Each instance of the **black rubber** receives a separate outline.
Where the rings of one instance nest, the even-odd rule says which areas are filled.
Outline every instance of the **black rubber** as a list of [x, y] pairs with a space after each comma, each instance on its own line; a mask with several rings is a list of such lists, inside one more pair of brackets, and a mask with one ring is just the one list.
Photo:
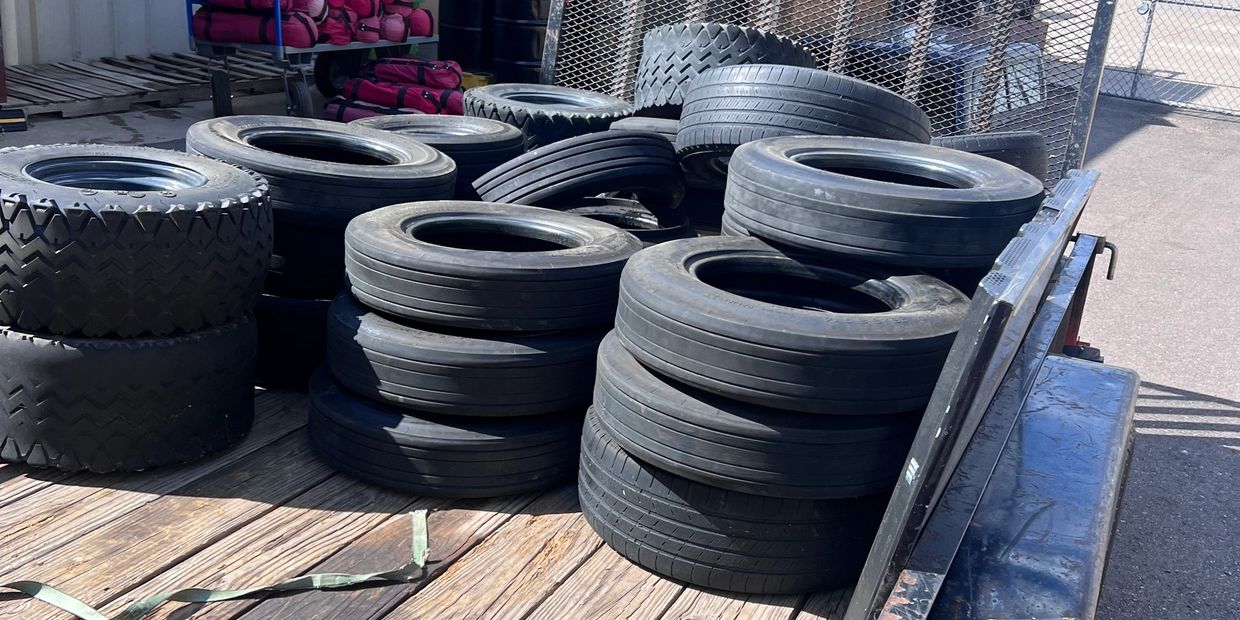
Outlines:
[[566, 212], [611, 224], [637, 237], [646, 247], [676, 239], [697, 237], [697, 235], [685, 214], [676, 211], [657, 216], [645, 207], [638, 200], [614, 197], [590, 197], [577, 200], [574, 204], [581, 205], [565, 209]]
[[526, 137], [528, 148], [532, 149], [572, 137], [608, 129], [612, 122], [632, 115], [632, 105], [622, 99], [603, 94], [557, 86], [536, 84], [495, 84], [468, 89], [465, 94], [464, 105], [466, 116], [488, 118], [504, 122], [520, 129]]
[[450, 198], [454, 193], [456, 166], [446, 155], [416, 140], [388, 132], [321, 120], [268, 116], [235, 116], [198, 122], [187, 131], [187, 150], [243, 166], [264, 176], [270, 184], [276, 235], [272, 271], [267, 282], [276, 289], [305, 298], [332, 297], [339, 291], [343, 280], [343, 253], [342, 232], [348, 221], [360, 213], [399, 202]]
[[812, 53], [788, 38], [752, 28], [716, 23], [683, 23], [662, 26], [649, 31], [644, 37], [642, 54], [636, 75], [635, 104], [638, 115], [679, 119], [685, 90], [694, 79], [707, 70], [723, 66], [753, 64], [787, 65], [810, 68], [817, 67], [817, 60]]
[[1040, 180], [1045, 180], [1047, 176], [1048, 158], [1046, 138], [1042, 134], [1031, 131], [1015, 131], [938, 137], [931, 140], [934, 145], [977, 154], [1010, 164], [1027, 172]]
[[725, 200], [727, 222], [734, 229], [777, 243], [807, 250], [880, 263], [921, 268], [988, 266], [1041, 205], [1045, 191], [1041, 181], [1018, 168], [982, 156], [924, 144], [866, 138], [811, 136], [768, 139], [740, 146], [731, 158]]
[[638, 360], [658, 373], [712, 393], [767, 407], [810, 413], [864, 415], [908, 412], [926, 405], [969, 303], [961, 293], [926, 275], [893, 276], [861, 267], [799, 262], [757, 240], [743, 237], [708, 237], [660, 244], [635, 255], [623, 271], [615, 334]]
[[305, 390], [310, 376], [324, 362], [326, 347], [326, 331], [329, 300], [302, 299], [263, 294], [255, 310], [255, 320], [258, 330], [256, 382], [265, 387]]
[[578, 199], [610, 192], [631, 192], [650, 210], [662, 214], [676, 208], [684, 195], [684, 180], [674, 149], [663, 137], [650, 132], [626, 130], [611, 130], [568, 139], [533, 150], [496, 168], [476, 181], [475, 187], [481, 197], [486, 201], [560, 208], [573, 205]]
[[315, 54], [313, 73], [316, 88], [325, 98], [332, 98], [339, 94], [344, 82], [360, 73], [369, 56], [369, 50], [347, 50], [349, 51], [326, 52]]
[[580, 413], [514, 418], [479, 418], [417, 414], [353, 396], [333, 382], [325, 368], [311, 378], [310, 393], [309, 439], [312, 447], [323, 461], [338, 470], [366, 482], [412, 494], [441, 497], [494, 497], [540, 490], [571, 480], [578, 462], [578, 448], [582, 417]]
[[172, 337], [131, 339], [55, 338], [0, 327], [0, 434], [0, 459], [69, 471], [86, 470], [94, 472], [131, 471], [192, 461], [235, 444], [249, 432], [254, 412], [253, 394], [255, 330], [249, 319]]
[[209, 73], [213, 117], [217, 118], [227, 116], [231, 116], [234, 112], [232, 97], [231, 80], [228, 72], [221, 69], [211, 69]]
[[91, 337], [169, 335], [224, 324], [248, 316], [257, 301], [272, 251], [272, 218], [267, 185], [257, 174], [219, 162], [172, 151], [141, 147], [60, 144], [4, 149], [0, 157], [0, 324], [61, 335], [79, 334]]
[[426, 323], [462, 328], [513, 331], [550, 331], [607, 325], [613, 320], [620, 272], [626, 259], [642, 247], [638, 239], [614, 227], [579, 216], [534, 207], [458, 201], [441, 201], [392, 206], [357, 217], [346, 230], [346, 266], [354, 295], [364, 304], [386, 313]]
[[704, 72], [688, 86], [676, 141], [677, 152], [690, 180], [723, 189], [725, 183], [728, 159], [737, 146], [756, 140], [778, 136], [827, 135], [870, 137], [926, 143], [930, 141], [930, 119], [916, 104], [882, 87], [842, 75], [808, 68], [767, 65], [747, 65], [718, 68]]
[[543, 414], [585, 409], [589, 404], [598, 344], [602, 335], [599, 330], [511, 334], [423, 328], [411, 323], [398, 323], [362, 306], [346, 293], [332, 302], [327, 331], [328, 364], [336, 380], [353, 392], [373, 400], [426, 413], [499, 417]]
[[621, 129], [652, 132], [665, 137], [674, 145], [680, 122], [676, 119], [634, 116], [616, 121], [611, 125], [611, 129]]
[[891, 491], [921, 417], [919, 412], [902, 415], [862, 416], [814, 416], [763, 408], [719, 397], [658, 376], [636, 361], [613, 334], [604, 339], [599, 354], [594, 409], [606, 430], [626, 451], [666, 471], [719, 488], [764, 496], [821, 499], [855, 497]]
[[657, 468], [628, 455], [604, 431], [593, 413], [588, 414], [582, 438], [578, 490], [583, 517], [611, 548], [634, 563], [660, 575], [706, 588], [753, 594], [783, 594], [819, 591], [850, 584], [856, 579], [868, 551], [888, 498], [882, 494], [858, 499], [811, 500], [764, 497], [725, 490], [695, 482]]
[[353, 121], [353, 125], [389, 131], [419, 140], [437, 149], [454, 160], [457, 166], [457, 176], [455, 198], [466, 200], [480, 200], [472, 182], [485, 173], [525, 152], [525, 139], [520, 130], [506, 123], [490, 119], [457, 116], [408, 114], [366, 118]]

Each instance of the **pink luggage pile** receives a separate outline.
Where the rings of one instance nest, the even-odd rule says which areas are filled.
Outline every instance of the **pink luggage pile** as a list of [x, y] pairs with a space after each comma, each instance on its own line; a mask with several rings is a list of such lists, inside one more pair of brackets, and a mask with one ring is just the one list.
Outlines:
[[[428, 10], [415, 7], [420, 0], [280, 0], [279, 34], [286, 47], [308, 48], [318, 44], [345, 45], [354, 41], [376, 43], [382, 41], [403, 42], [414, 36], [431, 36], [434, 31], [434, 18]], [[207, 0], [194, 16], [193, 25], [195, 38], [212, 41], [235, 43], [276, 44], [278, 39], [275, 15], [275, 0]]]
[[388, 58], [377, 60], [369, 64], [356, 76], [345, 82], [338, 96], [329, 101], [325, 109], [324, 119], [347, 123], [365, 117], [398, 114], [432, 114], [463, 115], [463, 97], [461, 68], [453, 61], [434, 61], [411, 58]]

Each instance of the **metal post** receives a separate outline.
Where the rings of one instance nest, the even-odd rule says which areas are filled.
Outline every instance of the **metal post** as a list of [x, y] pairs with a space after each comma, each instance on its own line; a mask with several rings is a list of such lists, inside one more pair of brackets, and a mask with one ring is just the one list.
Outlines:
[[982, 75], [982, 81], [978, 104], [975, 110], [976, 121], [972, 123], [975, 133], [990, 132], [997, 93], [1006, 71], [1007, 52], [1013, 24], [1014, 0], [1000, 0], [998, 17], [999, 23], [992, 29]]
[[1145, 16], [1146, 18], [1142, 41], [1139, 51], [1138, 58], [1133, 71], [1133, 78], [1130, 89], [1130, 98], [1136, 98], [1136, 93], [1140, 82], [1144, 59], [1145, 58], [1151, 34], [1154, 15], [1157, 4], [1157, 0], [1150, 0], [1147, 4], [1149, 9]]
[[918, 102], [923, 71], [928, 60], [928, 56], [932, 35], [934, 18], [938, 5], [938, 0], [921, 0], [916, 21], [916, 29], [908, 58], [907, 70], [902, 90], [902, 94], [911, 101]]
[[1115, 9], [1115, 0], [1100, 0], [1094, 22], [1083, 68], [1082, 80], [1074, 113], [1067, 146], [1058, 176], [1063, 178], [1070, 170], [1081, 167], [1084, 161], [1089, 133], [1091, 127], [1103, 73], [1108, 42]]
[[539, 81], [543, 84], [555, 84], [556, 72], [556, 64], [560, 38], [564, 15], [564, 8], [565, 0], [553, 0], [550, 7], [548, 22], [547, 26]]

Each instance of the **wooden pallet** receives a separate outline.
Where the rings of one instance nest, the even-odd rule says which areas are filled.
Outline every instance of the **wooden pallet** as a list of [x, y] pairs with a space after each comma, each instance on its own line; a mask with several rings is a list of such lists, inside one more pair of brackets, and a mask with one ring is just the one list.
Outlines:
[[[347, 591], [319, 592], [200, 605], [165, 604], [151, 618], [255, 620], [493, 618], [517, 618], [533, 620], [692, 619], [840, 620], [848, 590], [808, 595], [766, 596], [715, 593], [666, 580], [628, 562], [604, 544], [578, 512], [576, 488], [572, 484], [544, 492], [484, 500], [450, 500], [411, 496], [373, 487], [331, 470], [310, 452], [306, 436], [307, 399], [305, 393], [267, 392], [257, 398], [255, 426], [244, 442], [229, 451], [190, 465], [125, 475], [68, 474], [0, 464], [0, 583], [22, 578], [44, 581], [104, 610], [109, 617], [139, 598], [184, 587], [233, 588], [268, 583], [310, 572], [369, 572], [394, 568], [410, 560], [410, 509], [429, 509], [430, 562], [425, 573], [408, 584]], [[0, 617], [68, 620], [40, 602], [0, 600]]]
[[[185, 102], [211, 99], [206, 59], [195, 55], [178, 53], [173, 54], [154, 54], [146, 57], [106, 58], [91, 62], [74, 61], [41, 65], [21, 65], [6, 67], [6, 80], [9, 96], [3, 108], [22, 108], [27, 115], [58, 113], [66, 118], [125, 111], [137, 104], [152, 104], [162, 107], [173, 106]], [[230, 59], [230, 74], [233, 80], [233, 93], [238, 95], [280, 92], [283, 88], [281, 73], [264, 54], [242, 50]]]

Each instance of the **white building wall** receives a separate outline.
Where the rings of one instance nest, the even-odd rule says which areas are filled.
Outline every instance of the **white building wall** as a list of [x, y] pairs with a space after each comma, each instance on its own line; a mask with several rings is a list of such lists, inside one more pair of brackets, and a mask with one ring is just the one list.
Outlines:
[[3, 25], [4, 58], [6, 64], [39, 64], [77, 60], [92, 60], [106, 56], [120, 57], [153, 53], [181, 52], [189, 49], [183, 0], [0, 0], [0, 19]]

